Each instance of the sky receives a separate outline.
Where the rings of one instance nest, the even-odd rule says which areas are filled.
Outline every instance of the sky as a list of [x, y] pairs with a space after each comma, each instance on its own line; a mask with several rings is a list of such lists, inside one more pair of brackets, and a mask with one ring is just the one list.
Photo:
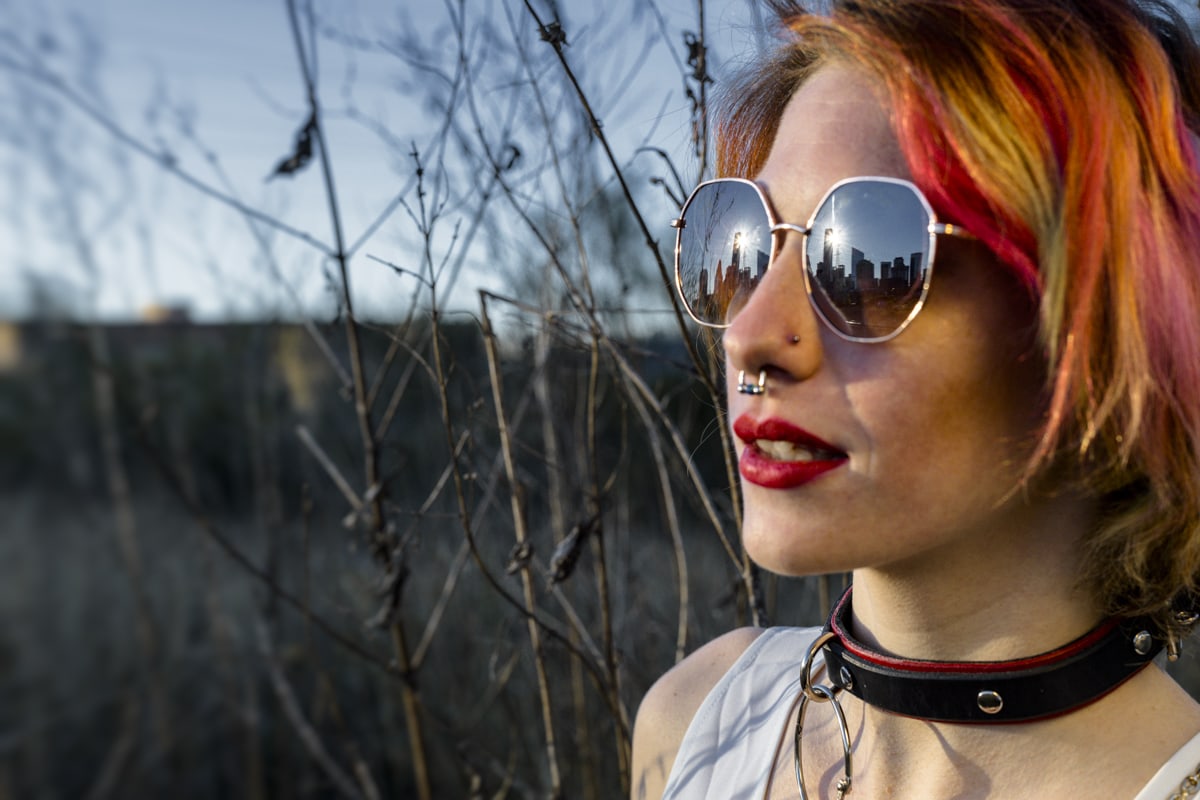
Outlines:
[[[45, 315], [135, 320], [168, 306], [199, 320], [335, 315], [336, 264], [327, 256], [334, 238], [321, 169], [315, 160], [291, 176], [270, 177], [277, 164], [291, 153], [308, 111], [285, 0], [0, 0], [0, 137], [0, 172], [8, 191], [0, 192], [0, 319]], [[316, 0], [318, 83], [345, 240], [361, 243], [349, 264], [355, 304], [365, 315], [393, 316], [422, 285], [391, 267], [419, 271], [424, 239], [408, 209], [417, 209], [413, 149], [432, 159], [449, 140], [430, 101], [445, 91], [429, 64], [452, 73], [457, 45], [450, 21], [455, 2], [430, 0]], [[684, 30], [697, 30], [695, 0], [568, 1], [560, 3], [568, 40], [567, 55], [595, 102], [619, 163], [641, 168], [637, 190], [667, 240], [673, 208], [642, 173], [663, 171], [662, 162], [637, 149], [648, 145], [666, 150], [685, 175], [697, 165], [689, 143], [690, 105], [684, 93]], [[518, 78], [511, 41], [528, 45], [539, 81], [566, 86], [521, 0], [470, 0], [467, 23], [482, 119], [500, 124], [506, 106], [500, 102]], [[440, 196], [443, 218], [435, 236], [435, 259], [465, 253], [447, 302], [472, 303], [475, 289], [510, 290], [495, 267], [497, 245], [480, 234], [463, 246], [478, 177], [471, 166], [451, 163]], [[708, 1], [706, 27], [716, 76], [755, 45], [754, 13], [748, 0]], [[535, 141], [527, 141], [516, 172], [546, 171], [549, 163]], [[547, 113], [569, 121], [581, 112], [560, 94]], [[531, 209], [543, 185], [525, 176]]]
[[[0, 0], [0, 263], [0, 319], [48, 316], [136, 321], [170, 307], [198, 320], [335, 317], [339, 310], [337, 265], [328, 257], [335, 241], [322, 172], [315, 160], [290, 176], [270, 177], [291, 152], [308, 113], [286, 0]], [[607, 192], [615, 188], [597, 148], [563, 167], [548, 148], [527, 89], [531, 74], [545, 90], [546, 113], [564, 143], [580, 138], [580, 109], [550, 48], [539, 37], [523, 0], [467, 0], [463, 26], [477, 115], [457, 96], [456, 128], [446, 129], [440, 107], [457, 64], [458, 38], [451, 20], [462, 0], [312, 0], [316, 21], [316, 74], [344, 238], [353, 251], [348, 271], [358, 314], [393, 319], [428, 295], [430, 270], [445, 263], [436, 285], [439, 305], [471, 307], [480, 288], [509, 295], [531, 289], [513, 277], [538, 249], [521, 231], [524, 211], [553, 232], [564, 189], [554, 181], [555, 169], [586, 176]], [[564, 52], [596, 109], [617, 161], [631, 174], [633, 195], [664, 248], [674, 235], [668, 224], [677, 209], [653, 177], [673, 183], [665, 161], [641, 148], [664, 150], [687, 186], [702, 178], [691, 142], [691, 106], [685, 92], [685, 32], [698, 30], [697, 0], [557, 0], [569, 44]], [[718, 81], [764, 43], [754, 0], [704, 0], [711, 73]], [[486, 225], [474, 225], [488, 181], [477, 155], [483, 145], [520, 155], [507, 175], [516, 192], [511, 208], [491, 198]], [[423, 158], [426, 199], [440, 215], [427, 237], [420, 231], [415, 152]], [[597, 280], [628, 281], [621, 265], [630, 255], [613, 250], [610, 263], [596, 266]], [[622, 300], [666, 309], [666, 298], [649, 290]], [[570, 189], [585, 217], [589, 188], [580, 178]], [[475, 162], [461, 157], [466, 139], [476, 152]], [[533, 3], [547, 17], [548, 0]]]

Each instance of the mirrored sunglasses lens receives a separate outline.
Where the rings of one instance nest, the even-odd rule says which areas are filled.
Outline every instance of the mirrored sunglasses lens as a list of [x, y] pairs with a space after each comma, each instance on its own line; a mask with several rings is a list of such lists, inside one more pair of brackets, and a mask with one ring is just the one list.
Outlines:
[[815, 216], [807, 242], [806, 261], [814, 301], [827, 320], [842, 333], [859, 338], [878, 338], [892, 335], [904, 325], [922, 300], [929, 260], [931, 237], [928, 231], [930, 217], [919, 197], [906, 185], [877, 181], [861, 181], [841, 185], [826, 198]]
[[696, 192], [683, 213], [683, 226], [679, 233], [678, 280], [683, 299], [694, 316], [701, 321], [714, 324], [727, 324], [744, 304], [767, 268], [772, 240], [768, 215], [760, 196], [753, 186], [739, 181], [718, 181], [701, 186]]

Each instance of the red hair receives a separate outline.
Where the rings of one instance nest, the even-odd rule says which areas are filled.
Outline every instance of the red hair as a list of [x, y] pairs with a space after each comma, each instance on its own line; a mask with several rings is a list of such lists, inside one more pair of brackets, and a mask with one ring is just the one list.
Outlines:
[[1048, 412], [1028, 475], [1067, 465], [1086, 491], [1104, 499], [1104, 518], [1089, 541], [1085, 579], [1113, 613], [1157, 613], [1169, 628], [1168, 606], [1182, 592], [1196, 593], [1200, 577], [1200, 186], [1194, 130], [1200, 112], [1200, 55], [1186, 28], [1167, 5], [1117, 0], [842, 0], [826, 16], [807, 13], [793, 3], [775, 2], [787, 41], [773, 57], [756, 66], [731, 93], [717, 126], [718, 172], [754, 176], [764, 163], [788, 98], [816, 67], [834, 58], [858, 65], [876, 75], [891, 99], [895, 129], [913, 176], [940, 216], [973, 232], [1039, 298], [1039, 339], [1048, 366]]

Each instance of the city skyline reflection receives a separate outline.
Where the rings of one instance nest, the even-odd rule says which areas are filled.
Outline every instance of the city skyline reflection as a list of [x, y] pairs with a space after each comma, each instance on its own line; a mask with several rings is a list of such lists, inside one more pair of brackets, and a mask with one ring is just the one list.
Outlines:
[[804, 264], [817, 307], [835, 326], [852, 335], [874, 336], [876, 331], [893, 329], [902, 324], [922, 297], [931, 250], [930, 214], [908, 185], [881, 181], [860, 181], [841, 184], [823, 200], [810, 222], [808, 233], [783, 232], [770, 234], [771, 220], [760, 192], [749, 182], [726, 180], [707, 184], [694, 194], [686, 208], [678, 242], [681, 290], [693, 314], [706, 322], [725, 323], [742, 307], [767, 270], [777, 235], [805, 235]]

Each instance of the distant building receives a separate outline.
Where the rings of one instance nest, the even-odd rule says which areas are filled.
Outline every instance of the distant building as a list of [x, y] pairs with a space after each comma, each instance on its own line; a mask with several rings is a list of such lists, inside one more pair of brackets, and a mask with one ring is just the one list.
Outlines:
[[183, 305], [164, 305], [154, 304], [143, 308], [141, 314], [141, 322], [148, 324], [186, 324], [190, 322], [190, 313], [187, 307]]
[[20, 365], [22, 360], [21, 331], [17, 324], [12, 322], [0, 322], [0, 374], [14, 372]]
[[305, 414], [312, 413], [317, 409], [321, 392], [325, 387], [330, 374], [328, 364], [322, 359], [306, 330], [302, 326], [289, 325], [278, 327], [274, 357], [294, 409]]
[[[856, 289], [861, 290], [876, 288], [875, 271], [875, 263], [865, 258], [861, 258], [860, 260], [854, 263], [854, 270]], [[860, 251], [854, 250], [856, 254]]]

